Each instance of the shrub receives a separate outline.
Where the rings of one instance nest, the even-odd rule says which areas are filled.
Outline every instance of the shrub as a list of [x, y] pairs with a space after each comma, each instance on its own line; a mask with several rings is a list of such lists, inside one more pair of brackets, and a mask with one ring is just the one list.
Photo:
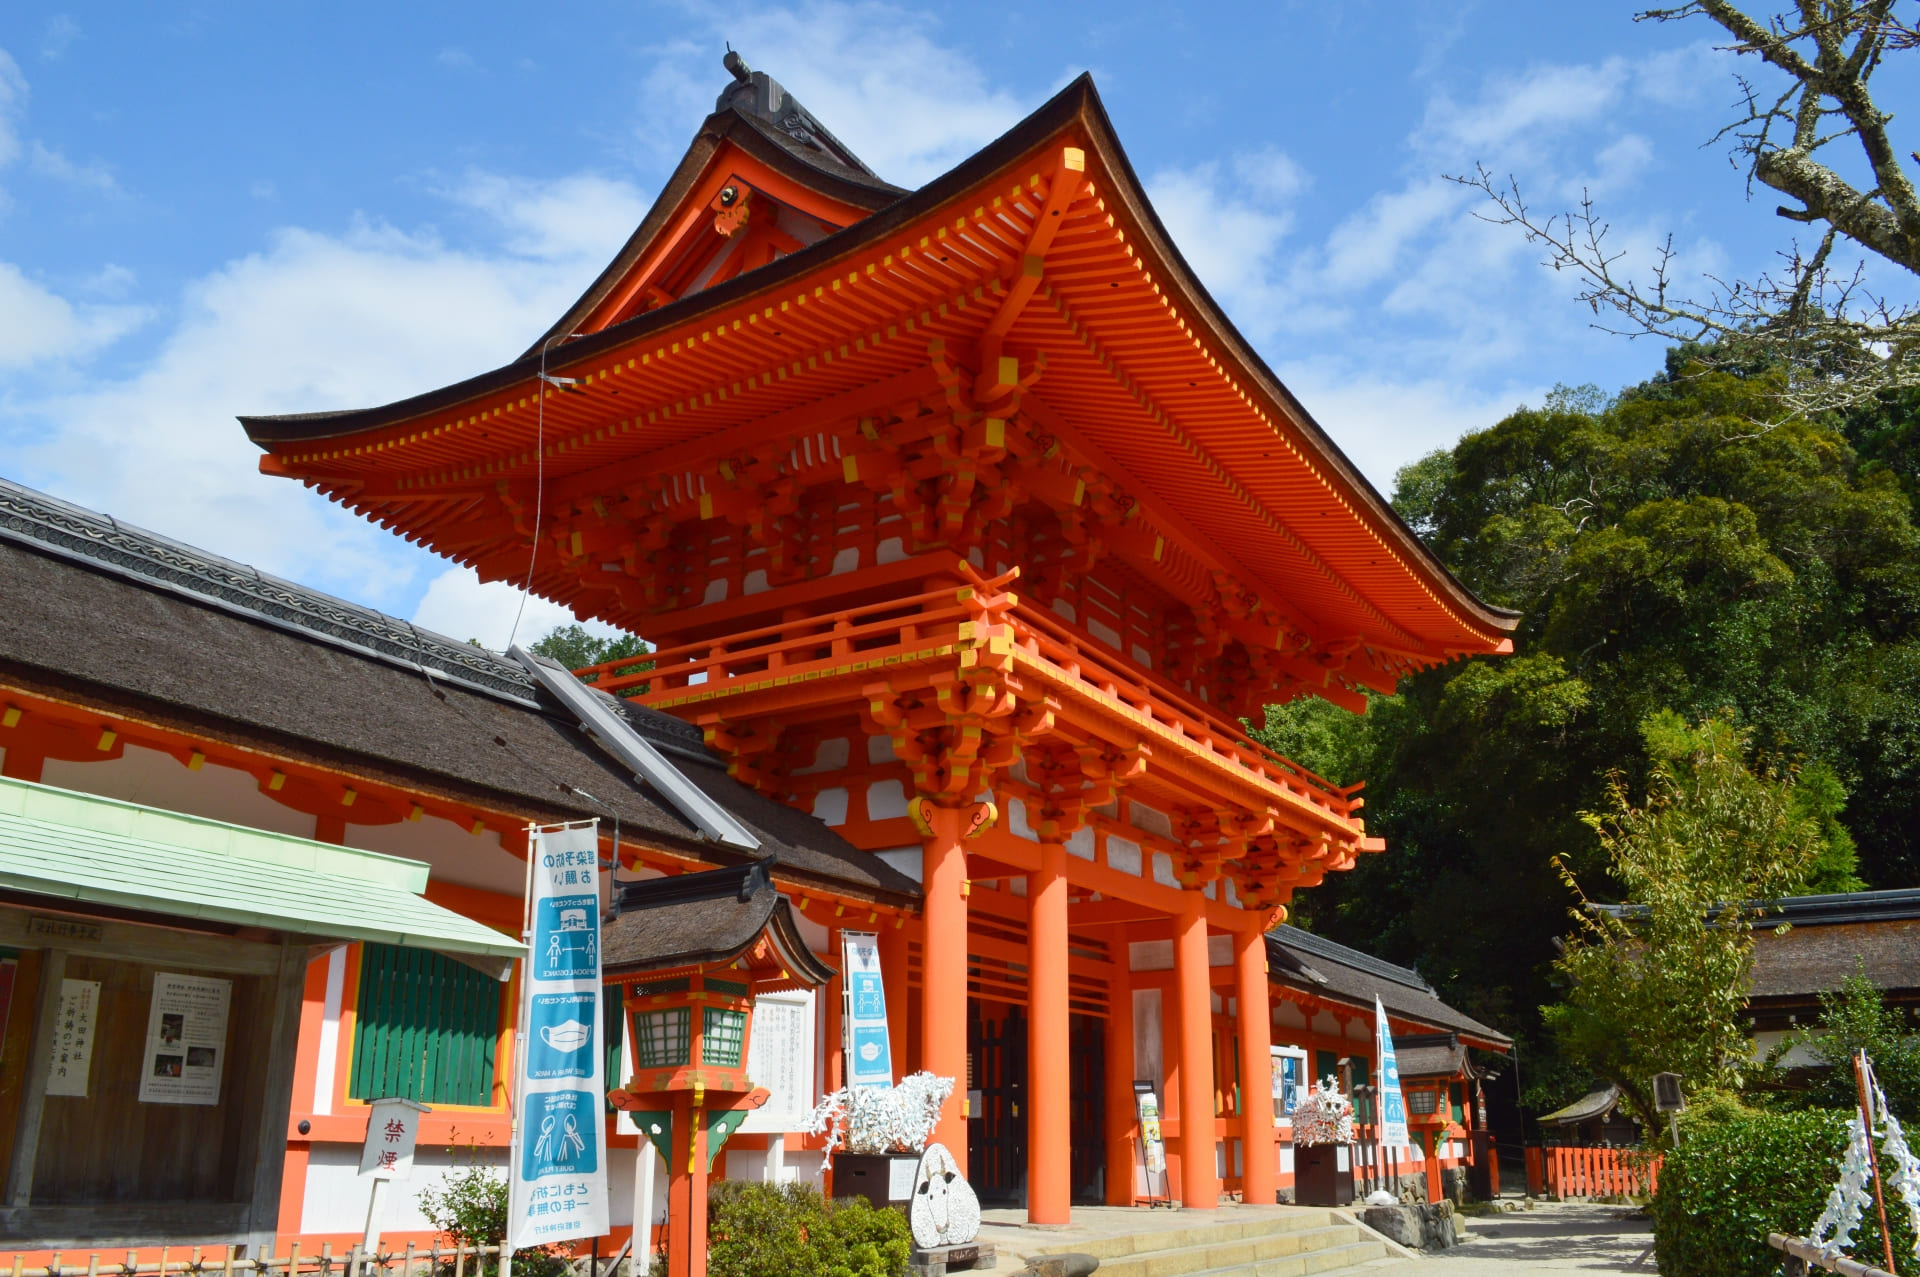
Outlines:
[[[1824, 1210], [1826, 1198], [1838, 1179], [1851, 1113], [1831, 1110], [1756, 1111], [1728, 1099], [1708, 1097], [1682, 1117], [1680, 1148], [1667, 1154], [1652, 1207], [1659, 1272], [1667, 1277], [1774, 1277], [1784, 1256], [1766, 1246], [1769, 1231], [1804, 1237]], [[1884, 1262], [1877, 1220], [1872, 1209], [1854, 1235], [1853, 1257], [1876, 1266]], [[1913, 1253], [1903, 1204], [1896, 1195], [1889, 1208], [1897, 1257]]]
[[[452, 1149], [457, 1165], [437, 1186], [424, 1188], [419, 1195], [419, 1207], [433, 1227], [455, 1244], [475, 1247], [503, 1243], [510, 1207], [508, 1182], [503, 1172], [481, 1162], [477, 1147], [470, 1144], [464, 1150]], [[512, 1270], [516, 1277], [562, 1277], [570, 1268], [571, 1248], [558, 1245], [514, 1251]], [[473, 1270], [484, 1277], [497, 1271], [497, 1261], [489, 1261]]]
[[864, 1199], [829, 1204], [815, 1188], [801, 1184], [771, 1185], [724, 1180], [711, 1186], [708, 1267], [711, 1277], [897, 1277], [905, 1271], [911, 1248], [908, 1224], [899, 1211], [873, 1208]]

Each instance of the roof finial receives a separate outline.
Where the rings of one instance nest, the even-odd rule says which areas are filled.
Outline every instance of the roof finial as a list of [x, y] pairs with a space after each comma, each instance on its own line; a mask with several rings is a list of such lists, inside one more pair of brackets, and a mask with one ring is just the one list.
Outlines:
[[738, 52], [732, 50], [729, 42], [726, 53], [723, 59], [723, 65], [734, 77], [738, 81], [743, 83], [749, 81], [752, 74], [751, 69]]

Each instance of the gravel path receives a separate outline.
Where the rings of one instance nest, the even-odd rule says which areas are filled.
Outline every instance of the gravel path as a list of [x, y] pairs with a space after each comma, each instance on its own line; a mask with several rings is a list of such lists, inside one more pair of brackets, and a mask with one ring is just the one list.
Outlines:
[[1467, 1222], [1472, 1239], [1460, 1248], [1434, 1253], [1419, 1261], [1406, 1261], [1369, 1270], [1384, 1277], [1467, 1277], [1471, 1275], [1544, 1272], [1580, 1272], [1642, 1274], [1650, 1277], [1657, 1272], [1652, 1255], [1636, 1266], [1635, 1260], [1652, 1244], [1651, 1222], [1623, 1207], [1568, 1203], [1540, 1203], [1535, 1210], [1471, 1218]]

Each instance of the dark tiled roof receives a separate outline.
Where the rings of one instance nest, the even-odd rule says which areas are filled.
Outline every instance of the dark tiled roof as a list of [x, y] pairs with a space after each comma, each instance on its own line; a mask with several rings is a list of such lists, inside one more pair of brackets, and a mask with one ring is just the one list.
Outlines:
[[1512, 1039], [1443, 1003], [1434, 989], [1418, 973], [1283, 923], [1267, 934], [1270, 979], [1370, 1011], [1376, 995], [1390, 1014], [1438, 1029], [1455, 1031], [1485, 1044], [1507, 1046]]
[[1453, 1032], [1437, 1034], [1395, 1035], [1394, 1042], [1398, 1071], [1403, 1078], [1435, 1077], [1451, 1077], [1470, 1070], [1467, 1048]]
[[1821, 993], [1836, 990], [1858, 970], [1884, 990], [1909, 999], [1920, 990], [1920, 917], [1830, 923], [1799, 921], [1782, 935], [1764, 926], [1756, 928], [1750, 997], [1757, 1001], [1768, 999], [1812, 999]]
[[1572, 1125], [1608, 1116], [1620, 1103], [1620, 1093], [1617, 1087], [1609, 1085], [1593, 1091], [1563, 1108], [1542, 1117], [1540, 1122], [1558, 1125]]
[[813, 955], [800, 935], [788, 898], [769, 883], [764, 861], [754, 865], [658, 878], [622, 885], [618, 915], [606, 925], [602, 945], [603, 972], [615, 978], [651, 971], [733, 961], [766, 931], [783, 967], [807, 985], [822, 985], [836, 974]]
[[[695, 827], [603, 750], [512, 661], [0, 480], [0, 670], [27, 686], [139, 715], [169, 726], [383, 778], [452, 799], [539, 818], [618, 817], [624, 832], [726, 864], [741, 855], [703, 839]], [[918, 897], [917, 884], [815, 819], [764, 797], [733, 780], [690, 724], [623, 702], [625, 717], [699, 787], [748, 824], [787, 874], [902, 899]]]

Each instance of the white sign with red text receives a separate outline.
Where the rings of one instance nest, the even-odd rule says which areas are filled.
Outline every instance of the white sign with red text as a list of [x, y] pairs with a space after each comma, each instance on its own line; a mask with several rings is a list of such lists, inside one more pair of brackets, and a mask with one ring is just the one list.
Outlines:
[[371, 1102], [368, 1130], [359, 1173], [382, 1179], [409, 1179], [412, 1172], [420, 1117], [431, 1110], [426, 1106], [405, 1098], [385, 1098]]

